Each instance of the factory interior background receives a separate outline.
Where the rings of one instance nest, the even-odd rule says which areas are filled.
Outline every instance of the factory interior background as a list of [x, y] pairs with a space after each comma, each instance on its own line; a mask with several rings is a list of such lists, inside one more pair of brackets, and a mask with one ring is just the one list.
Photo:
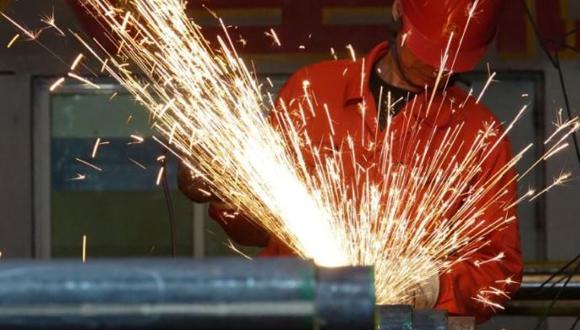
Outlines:
[[[152, 139], [147, 114], [117, 82], [105, 77], [93, 81], [102, 87], [98, 91], [71, 80], [53, 93], [48, 90], [55, 79], [67, 73], [70, 63], [82, 49], [75, 40], [48, 34], [42, 38], [43, 45], [57, 53], [64, 63], [35, 42], [18, 42], [8, 49], [4, 47], [16, 33], [12, 25], [0, 20], [0, 232], [1, 260], [27, 258], [43, 259], [80, 258], [83, 236], [87, 238], [87, 258], [110, 257], [166, 257], [171, 247], [166, 200], [162, 188], [155, 183], [160, 164], [156, 159], [164, 152]], [[260, 79], [270, 78], [276, 91], [295, 70], [307, 64], [331, 58], [330, 48], [335, 48], [340, 57], [348, 57], [346, 46], [350, 43], [359, 55], [366, 53], [392, 30], [390, 0], [217, 0], [208, 2], [228, 24], [235, 25], [247, 43], [238, 47], [247, 63], [253, 63]], [[509, 121], [524, 103], [532, 109], [510, 135], [515, 151], [533, 141], [541, 141], [553, 128], [559, 109], [565, 106], [558, 73], [542, 51], [520, 1], [507, 1], [508, 5], [503, 12], [496, 41], [476, 71], [461, 77], [460, 83], [478, 90], [486, 83], [489, 67], [498, 73], [483, 101], [501, 121]], [[530, 186], [543, 186], [563, 171], [571, 171], [573, 179], [530, 204], [521, 205], [518, 210], [524, 257], [528, 266], [566, 262], [580, 253], [580, 171], [572, 148], [552, 159], [518, 187], [522, 193]], [[196, 258], [240, 255], [230, 248], [227, 237], [221, 228], [207, 216], [207, 206], [192, 203], [177, 190], [175, 158], [168, 156], [167, 174], [177, 227], [176, 247], [178, 256]], [[65, 0], [2, 0], [0, 10], [33, 26], [41, 15], [53, 13], [60, 25], [75, 27], [89, 36], [102, 33]], [[534, 0], [529, 2], [542, 35], [549, 39], [580, 25], [580, 0]], [[559, 54], [572, 112], [580, 114], [580, 55], [572, 49]], [[481, 329], [527, 329], [534, 326], [538, 315], [511, 316], [500, 313]], [[210, 35], [220, 28], [206, 10], [192, 3], [191, 13]], [[104, 171], [89, 170], [75, 159], [88, 159], [96, 138], [109, 142], [99, 148], [99, 157], [92, 162]], [[544, 329], [568, 329], [576, 318], [571, 317], [550, 317]], [[274, 47], [271, 39], [263, 35], [274, 27], [282, 41], [282, 47]], [[569, 46], [580, 49], [580, 33], [567, 38]], [[132, 144], [132, 135], [146, 138], [144, 143]], [[255, 254], [257, 250], [241, 248], [246, 254]]]

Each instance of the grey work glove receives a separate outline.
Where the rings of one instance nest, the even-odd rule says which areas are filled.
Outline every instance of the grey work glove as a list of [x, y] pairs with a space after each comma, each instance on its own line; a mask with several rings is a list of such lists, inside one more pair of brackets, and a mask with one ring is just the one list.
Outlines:
[[438, 300], [440, 287], [439, 276], [438, 274], [432, 276], [427, 280], [415, 286], [412, 293], [412, 304], [415, 308], [422, 309], [429, 309], [433, 308], [436, 304]]

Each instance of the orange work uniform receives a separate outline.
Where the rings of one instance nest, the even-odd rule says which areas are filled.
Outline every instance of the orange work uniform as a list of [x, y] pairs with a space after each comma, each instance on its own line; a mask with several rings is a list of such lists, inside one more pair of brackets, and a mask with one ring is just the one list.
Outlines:
[[[315, 99], [315, 110], [324, 115], [323, 105], [328, 107], [333, 121], [334, 141], [330, 141], [328, 116], [308, 116], [305, 128], [314, 145], [330, 146], [350, 136], [356, 141], [375, 141], [377, 132], [377, 103], [369, 87], [369, 79], [375, 63], [389, 51], [388, 44], [382, 43], [372, 50], [368, 56], [358, 61], [346, 60], [321, 62], [301, 69], [289, 79], [279, 93], [278, 102], [284, 102], [289, 111], [303, 101], [305, 80], [309, 82], [308, 88]], [[478, 322], [488, 319], [495, 311], [474, 299], [480, 290], [492, 287], [512, 295], [517, 290], [523, 268], [517, 221], [512, 221], [500, 230], [496, 230], [487, 238], [489, 242], [472, 255], [470, 259], [456, 264], [451, 271], [440, 275], [440, 292], [436, 307], [449, 311], [450, 315], [462, 315], [475, 316]], [[458, 125], [463, 125], [461, 140], [469, 146], [483, 126], [497, 121], [488, 109], [479, 104], [464, 91], [454, 86], [435, 96], [429, 112], [424, 110], [430, 96], [423, 94], [417, 95], [413, 101], [409, 101], [392, 120], [391, 131], [396, 132], [392, 144], [396, 147], [398, 142], [405, 138], [404, 126], [411, 120], [426, 132], [440, 138], [446, 131]], [[240, 243], [248, 245], [262, 245], [267, 241], [266, 249], [262, 252], [263, 256], [290, 255], [291, 251], [282, 243], [273, 238], [264, 239], [265, 234], [241, 216], [237, 219], [225, 218], [220, 210], [210, 208], [210, 216], [220, 223], [231, 237]], [[485, 213], [478, 219], [491, 221], [506, 216], [515, 216], [515, 207], [505, 211], [504, 207], [516, 201], [516, 188], [514, 183], [508, 183], [513, 177], [513, 172], [508, 172], [501, 180], [507, 184], [499, 184], [504, 190], [507, 185], [507, 191], [497, 203], [485, 208]], [[509, 141], [504, 139], [483, 162], [482, 168], [475, 181], [482, 182], [499, 171], [512, 157]], [[501, 253], [505, 256], [501, 261], [476, 265], [472, 260], [489, 260]], [[498, 295], [493, 297], [494, 302], [504, 304], [508, 297]], [[373, 158], [362, 146], [357, 152], [367, 158]], [[402, 155], [398, 162], [404, 163], [410, 155]], [[451, 213], [460, 206], [456, 205], [449, 208]]]

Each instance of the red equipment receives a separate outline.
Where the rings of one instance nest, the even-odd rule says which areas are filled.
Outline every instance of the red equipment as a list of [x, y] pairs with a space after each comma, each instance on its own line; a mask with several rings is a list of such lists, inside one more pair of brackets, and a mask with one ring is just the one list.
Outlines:
[[445, 71], [464, 72], [473, 69], [485, 53], [495, 35], [499, 14], [503, 1], [499, 0], [400, 0], [402, 19], [402, 32], [406, 34], [405, 44], [415, 56], [436, 68], [440, 68], [443, 56], [451, 37], [451, 43], [449, 49], [449, 57], [444, 67]]

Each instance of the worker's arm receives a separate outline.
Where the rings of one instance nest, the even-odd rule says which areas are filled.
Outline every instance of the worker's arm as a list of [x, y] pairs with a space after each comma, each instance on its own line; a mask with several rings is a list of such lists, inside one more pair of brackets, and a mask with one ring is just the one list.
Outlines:
[[178, 187], [189, 199], [197, 203], [210, 203], [209, 212], [210, 217], [218, 223], [235, 243], [247, 246], [266, 246], [269, 236], [264, 230], [255, 225], [245, 216], [234, 211], [225, 203], [219, 200], [214, 194], [209, 184], [202, 178], [192, 175], [191, 170], [182, 164], [179, 164], [178, 173]]
[[241, 245], [250, 246], [265, 247], [268, 243], [269, 239], [269, 235], [266, 231], [255, 224], [245, 215], [234, 210], [227, 204], [222, 202], [211, 202], [209, 209], [209, 216], [219, 224], [230, 238], [236, 243]]
[[[518, 226], [516, 219], [486, 237], [486, 244], [469, 257], [469, 260], [458, 263], [448, 272], [440, 276], [440, 292], [436, 308], [445, 309], [452, 315], [475, 316], [478, 323], [483, 322], [492, 316], [498, 308], [476, 300], [478, 294], [496, 304], [503, 306], [519, 287], [523, 271], [523, 267]], [[496, 202], [486, 209], [479, 221], [495, 221], [501, 218], [516, 217], [516, 207], [511, 207], [505, 211], [506, 206], [510, 205], [517, 199], [516, 182], [508, 184], [514, 177], [515, 173], [510, 170], [487, 196], [491, 196], [504, 188], [506, 193]], [[485, 182], [504, 167], [511, 158], [511, 148], [505, 139], [485, 162], [481, 174], [475, 182]], [[479, 205], [486, 204], [485, 197]], [[496, 261], [486, 262], [495, 258], [501, 259]]]
[[180, 162], [179, 161], [178, 168], [178, 188], [191, 200], [197, 203], [206, 203], [219, 200], [214, 195], [209, 185], [202, 177], [196, 176], [193, 173], [187, 166]]

